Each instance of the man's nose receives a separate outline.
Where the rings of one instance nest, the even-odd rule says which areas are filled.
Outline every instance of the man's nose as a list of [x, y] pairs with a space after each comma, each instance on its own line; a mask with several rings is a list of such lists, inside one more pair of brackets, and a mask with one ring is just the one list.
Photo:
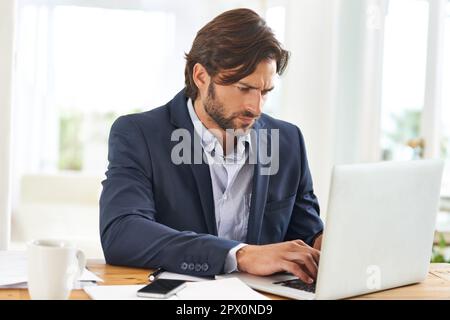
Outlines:
[[259, 116], [261, 114], [264, 101], [260, 91], [258, 90], [254, 90], [254, 91], [246, 105], [246, 110], [250, 112], [255, 116]]

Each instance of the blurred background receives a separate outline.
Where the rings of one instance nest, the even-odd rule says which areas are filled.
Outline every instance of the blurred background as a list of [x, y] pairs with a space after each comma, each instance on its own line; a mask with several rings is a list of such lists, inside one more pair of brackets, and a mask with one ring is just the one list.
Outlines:
[[171, 0], [1, 0], [0, 7], [0, 248], [22, 248], [29, 239], [46, 237], [71, 239], [84, 249], [89, 257], [102, 257], [98, 231], [98, 200], [107, 165], [107, 140], [111, 124], [119, 115], [148, 110], [166, 104], [184, 85], [184, 53], [188, 52], [197, 31], [206, 23], [223, 11], [239, 7], [249, 7], [264, 17], [279, 39], [293, 55], [285, 76], [280, 78], [265, 107], [265, 113], [298, 124], [305, 136], [311, 169], [325, 221], [330, 175], [334, 164], [429, 158], [446, 159], [446, 168], [442, 183], [440, 212], [437, 221], [435, 261], [450, 259], [450, 254], [445, 248], [450, 242], [450, 0], [444, 0]]

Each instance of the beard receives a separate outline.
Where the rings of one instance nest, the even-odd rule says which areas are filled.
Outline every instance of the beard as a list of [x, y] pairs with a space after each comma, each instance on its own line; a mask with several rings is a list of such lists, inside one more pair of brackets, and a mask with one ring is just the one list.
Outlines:
[[259, 118], [252, 113], [248, 111], [241, 112], [235, 113], [228, 117], [226, 117], [225, 112], [225, 108], [223, 104], [216, 97], [215, 91], [215, 87], [213, 82], [211, 82], [208, 87], [208, 94], [206, 99], [203, 103], [205, 111], [217, 124], [222, 130], [226, 131], [231, 129], [237, 131], [243, 131], [244, 133], [253, 126], [254, 122], [250, 125], [238, 125], [235, 120], [240, 116], [248, 117], [252, 117], [256, 119]]

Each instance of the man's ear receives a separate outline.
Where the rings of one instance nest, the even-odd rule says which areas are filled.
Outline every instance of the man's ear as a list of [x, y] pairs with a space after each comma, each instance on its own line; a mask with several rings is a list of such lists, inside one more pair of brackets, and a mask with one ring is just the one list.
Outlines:
[[200, 63], [196, 63], [194, 66], [193, 71], [193, 78], [194, 82], [198, 89], [202, 96], [206, 93], [206, 92], [210, 82], [210, 77], [207, 71]]

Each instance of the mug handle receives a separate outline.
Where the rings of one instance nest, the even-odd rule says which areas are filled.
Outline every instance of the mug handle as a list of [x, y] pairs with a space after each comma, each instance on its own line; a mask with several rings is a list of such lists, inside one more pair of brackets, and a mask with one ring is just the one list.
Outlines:
[[86, 259], [84, 254], [81, 250], [77, 250], [76, 255], [78, 263], [79, 270], [77, 275], [76, 280], [81, 276], [86, 266]]

